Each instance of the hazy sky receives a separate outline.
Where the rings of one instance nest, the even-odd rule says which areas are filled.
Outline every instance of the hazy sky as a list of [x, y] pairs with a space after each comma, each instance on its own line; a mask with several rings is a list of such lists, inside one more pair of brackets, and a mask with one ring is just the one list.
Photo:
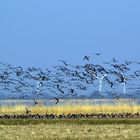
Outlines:
[[80, 63], [82, 58], [84, 54], [91, 55], [97, 52], [102, 52], [101, 60], [109, 59], [114, 56], [121, 59], [127, 59], [140, 60], [140, 0], [68, 0], [7, 0], [0, 0], [0, 60], [4, 62], [11, 63], [15, 65], [28, 66], [32, 65], [41, 66], [56, 64], [58, 59], [64, 59], [68, 60], [72, 63]]

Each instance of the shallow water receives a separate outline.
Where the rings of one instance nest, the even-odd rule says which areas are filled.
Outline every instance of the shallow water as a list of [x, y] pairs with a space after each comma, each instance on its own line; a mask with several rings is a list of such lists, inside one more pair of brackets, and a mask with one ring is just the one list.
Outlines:
[[[63, 99], [62, 101], [61, 99], [57, 105], [54, 103], [57, 101], [53, 100], [37, 100], [38, 104], [38, 105], [49, 106], [47, 107], [52, 106], [66, 106], [68, 105], [73, 106], [77, 106], [81, 105], [79, 106], [87, 105], [91, 106], [96, 105], [109, 105], [124, 104], [131, 105], [133, 104], [140, 105], [140, 99], [132, 100], [134, 99], [122, 99], [118, 100], [114, 99], [86, 99], [83, 100], [79, 99], [80, 100], [76, 99]], [[32, 100], [0, 100], [0, 107], [13, 107], [18, 105], [31, 106], [35, 106], [34, 101]]]

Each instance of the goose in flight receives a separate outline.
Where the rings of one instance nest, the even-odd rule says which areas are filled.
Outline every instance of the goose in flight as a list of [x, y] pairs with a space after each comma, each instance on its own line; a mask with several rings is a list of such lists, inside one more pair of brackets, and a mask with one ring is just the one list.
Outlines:
[[56, 104], [60, 103], [59, 102], [59, 98], [55, 97], [54, 98], [56, 101], [55, 105]]

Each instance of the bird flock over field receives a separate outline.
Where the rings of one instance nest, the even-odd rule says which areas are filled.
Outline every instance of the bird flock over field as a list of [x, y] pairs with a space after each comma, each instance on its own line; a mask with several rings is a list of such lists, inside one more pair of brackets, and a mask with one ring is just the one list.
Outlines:
[[[118, 98], [121, 96], [125, 96], [134, 97], [140, 95], [140, 88], [139, 84], [140, 76], [140, 62], [132, 61], [127, 60], [123, 62], [119, 62], [116, 58], [112, 58], [111, 62], [103, 62], [100, 64], [96, 64], [96, 62], [92, 60], [92, 56], [85, 55], [82, 59], [82, 65], [72, 65], [67, 62], [63, 60], [59, 60], [59, 64], [50, 68], [45, 68], [45, 69], [33, 67], [23, 68], [20, 66], [16, 67], [10, 64], [5, 64], [7, 63], [0, 62], [0, 90], [4, 95], [5, 91], [14, 96], [19, 94], [21, 98], [27, 98], [31, 95], [37, 97], [43, 97], [48, 93], [52, 99], [54, 99], [58, 105], [60, 98], [64, 98], [71, 97], [76, 98], [78, 95], [78, 93], [87, 93], [88, 97], [88, 92], [89, 86], [93, 87], [93, 91], [95, 89], [91, 96], [92, 97], [99, 95], [100, 97], [104, 97], [105, 92], [114, 98]], [[102, 53], [96, 53], [93, 55], [99, 57]], [[35, 98], [33, 98], [35, 105], [39, 104]], [[118, 87], [122, 87], [120, 91], [117, 91]]]

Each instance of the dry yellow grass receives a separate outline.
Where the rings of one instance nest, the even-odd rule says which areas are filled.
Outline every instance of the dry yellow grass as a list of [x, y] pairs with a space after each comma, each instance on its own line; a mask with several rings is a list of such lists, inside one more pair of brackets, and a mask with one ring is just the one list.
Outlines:
[[[36, 106], [28, 107], [28, 108], [31, 112], [31, 114], [50, 114], [52, 113], [57, 115], [61, 114], [65, 114], [66, 115], [70, 113], [78, 113], [76, 114], [83, 113], [81, 114], [90, 113], [124, 113], [128, 112], [131, 113], [135, 113], [139, 112], [140, 114], [140, 106], [134, 104], [130, 105], [119, 103], [121, 104], [111, 105], [96, 105], [92, 106], [88, 105], [82, 105], [72, 106], [74, 105], [58, 106], [47, 107], [45, 106]], [[13, 107], [1, 107], [0, 110], [0, 114], [25, 114], [26, 112], [26, 106], [20, 105]]]

